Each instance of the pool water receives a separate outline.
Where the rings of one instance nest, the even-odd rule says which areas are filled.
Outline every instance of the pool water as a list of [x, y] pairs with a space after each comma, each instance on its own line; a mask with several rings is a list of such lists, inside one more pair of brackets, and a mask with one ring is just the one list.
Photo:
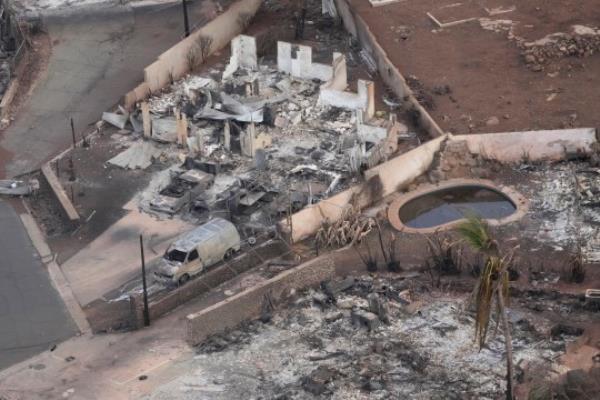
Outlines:
[[516, 207], [508, 197], [497, 191], [475, 185], [447, 188], [425, 194], [409, 201], [400, 208], [399, 217], [403, 224], [412, 228], [431, 228], [461, 219], [469, 215], [477, 215], [485, 219], [499, 219], [507, 217], [516, 211]]

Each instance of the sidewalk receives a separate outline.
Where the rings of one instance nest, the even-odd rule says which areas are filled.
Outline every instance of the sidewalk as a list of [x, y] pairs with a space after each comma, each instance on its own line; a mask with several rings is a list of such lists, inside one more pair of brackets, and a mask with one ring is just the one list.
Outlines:
[[[136, 332], [93, 336], [89, 334], [71, 339], [61, 344], [53, 351], [48, 350], [31, 359], [0, 372], [0, 397], [12, 400], [23, 400], [67, 398], [90, 400], [104, 399], [115, 400], [137, 398], [150, 392], [154, 387], [172, 380], [178, 373], [187, 360], [193, 356], [193, 351], [184, 341], [185, 326], [184, 321], [186, 313], [180, 311], [158, 321], [150, 327]], [[141, 375], [147, 375], [147, 380], [138, 380]]]
[[[186, 343], [186, 315], [199, 311], [264, 280], [256, 271], [252, 270], [242, 274], [155, 321], [147, 328], [137, 331], [122, 333], [94, 335], [88, 333], [59, 344], [54, 351], [48, 350], [24, 362], [0, 372], [0, 398], [11, 400], [28, 400], [66, 398], [81, 400], [115, 400], [136, 399], [152, 393], [159, 387], [187, 373], [196, 351]], [[141, 375], [147, 376], [146, 380], [138, 380]]]

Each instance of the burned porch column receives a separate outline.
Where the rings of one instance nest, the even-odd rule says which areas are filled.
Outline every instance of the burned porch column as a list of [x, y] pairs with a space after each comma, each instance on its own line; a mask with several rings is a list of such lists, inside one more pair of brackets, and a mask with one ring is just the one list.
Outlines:
[[145, 138], [150, 138], [151, 136], [151, 121], [149, 104], [145, 101], [141, 103], [142, 116], [143, 126], [143, 134]]

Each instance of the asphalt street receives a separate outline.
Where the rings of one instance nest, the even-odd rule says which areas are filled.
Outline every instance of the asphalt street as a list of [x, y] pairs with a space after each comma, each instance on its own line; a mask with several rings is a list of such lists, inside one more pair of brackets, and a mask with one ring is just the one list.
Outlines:
[[18, 215], [9, 204], [0, 200], [0, 370], [26, 359], [74, 335], [77, 329], [57, 291], [52, 287], [46, 267], [42, 263]]

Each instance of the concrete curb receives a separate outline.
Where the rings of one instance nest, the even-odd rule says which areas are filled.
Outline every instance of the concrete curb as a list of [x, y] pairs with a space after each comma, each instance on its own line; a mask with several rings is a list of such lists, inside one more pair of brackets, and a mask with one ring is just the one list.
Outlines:
[[81, 307], [77, 301], [66, 278], [58, 265], [53, 259], [54, 258], [49, 247], [45, 241], [43, 235], [34, 219], [28, 214], [20, 214], [21, 220], [34, 246], [38, 252], [43, 262], [47, 267], [52, 284], [58, 292], [65, 304], [73, 320], [77, 326], [81, 334], [85, 334], [91, 332], [91, 328]]
[[58, 178], [52, 169], [49, 163], [46, 163], [41, 169], [43, 175], [50, 187], [70, 221], [79, 221], [80, 217], [72, 202], [66, 194], [63, 187]]

